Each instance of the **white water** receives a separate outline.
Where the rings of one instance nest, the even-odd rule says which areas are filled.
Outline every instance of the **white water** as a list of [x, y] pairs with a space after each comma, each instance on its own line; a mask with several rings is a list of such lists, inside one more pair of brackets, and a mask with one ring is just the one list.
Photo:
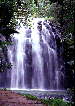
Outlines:
[[[21, 88], [25, 88], [25, 86], [24, 81], [25, 83], [24, 78], [24, 71], [25, 71], [24, 67], [23, 63], [24, 65], [24, 59], [26, 55], [25, 54], [25, 49], [24, 49], [26, 37], [25, 39], [25, 29], [22, 24], [21, 24], [20, 28], [17, 28], [17, 31], [19, 31], [19, 34], [15, 34], [13, 35], [15, 42], [14, 47], [12, 46], [13, 47], [10, 46], [8, 50], [9, 54], [9, 58], [11, 59], [9, 59], [12, 65], [11, 76], [11, 88], [14, 88], [15, 86], [16, 89]], [[14, 55], [15, 52], [15, 56]], [[15, 57], [15, 61], [14, 60]]]
[[33, 61], [34, 73], [32, 81], [32, 88], [36, 89], [34, 88], [43, 89], [44, 89], [44, 80], [43, 76], [44, 78], [43, 73], [43, 63], [42, 52], [42, 48], [40, 44], [40, 37], [41, 37], [37, 27], [38, 27], [38, 24], [37, 23], [41, 20], [43, 19], [36, 18], [38, 19], [34, 19], [33, 22], [32, 32], [31, 36], [32, 42], [32, 52], [33, 56], [32, 57]]
[[[61, 83], [61, 78], [57, 78], [59, 77], [59, 72], [57, 52], [57, 47], [55, 39], [55, 35], [56, 36], [52, 30], [51, 31], [52, 33], [48, 32], [51, 30], [49, 29], [47, 29], [45, 24], [44, 23], [44, 19], [38, 18], [34, 18], [32, 22], [32, 26], [31, 31], [29, 29], [25, 28], [21, 22], [19, 29], [17, 26], [16, 30], [20, 33], [18, 34], [14, 34], [12, 38], [14, 44], [8, 47], [8, 51], [9, 59], [12, 65], [11, 74], [11, 89], [29, 89], [48, 90], [56, 90], [60, 89]], [[41, 30], [39, 30], [38, 23], [39, 22], [41, 22]], [[28, 32], [27, 32], [28, 30], [30, 31]], [[51, 29], [51, 26], [50, 27]], [[30, 62], [32, 63], [29, 63]]]

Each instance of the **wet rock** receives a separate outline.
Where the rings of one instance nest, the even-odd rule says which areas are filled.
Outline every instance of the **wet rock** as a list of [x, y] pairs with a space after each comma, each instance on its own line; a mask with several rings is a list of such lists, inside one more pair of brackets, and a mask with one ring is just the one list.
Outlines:
[[38, 30], [41, 31], [42, 29], [42, 21], [40, 21], [36, 24], [38, 24]]
[[29, 38], [31, 37], [31, 29], [30, 28], [26, 30], [26, 37]]

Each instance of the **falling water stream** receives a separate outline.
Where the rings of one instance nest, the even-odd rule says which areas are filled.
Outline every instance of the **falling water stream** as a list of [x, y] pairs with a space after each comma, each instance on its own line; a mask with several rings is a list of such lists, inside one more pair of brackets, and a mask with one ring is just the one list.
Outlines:
[[61, 86], [62, 82], [61, 84], [62, 77], [59, 76], [59, 63], [57, 53], [57, 46], [55, 37], [60, 35], [57, 35], [57, 31], [56, 33], [53, 32], [51, 24], [50, 26], [48, 22], [43, 19], [38, 18], [34, 18], [32, 22], [32, 28], [28, 28], [22, 25], [24, 24], [20, 23], [20, 27], [17, 27], [16, 29], [19, 33], [13, 35], [12, 38], [13, 44], [8, 47], [9, 61], [10, 61], [12, 65], [11, 74], [11, 84], [10, 88], [13, 89], [47, 89], [51, 90], [62, 89]]
[[[25, 29], [21, 23], [21, 27], [17, 29], [19, 32], [19, 34], [14, 34], [13, 37], [14, 41], [15, 40], [14, 44], [15, 42], [14, 46], [10, 46], [8, 50], [9, 56], [10, 61], [12, 65], [11, 78], [11, 88], [18, 88], [16, 89], [21, 88], [25, 88], [24, 81], [24, 72], [25, 68], [24, 70], [24, 64], [23, 66], [24, 62], [25, 53], [24, 50], [25, 40], [26, 40], [25, 36], [24, 32], [25, 34]], [[14, 59], [15, 57], [15, 61]]]
[[41, 20], [39, 19], [35, 19], [34, 21], [33, 19], [33, 24], [31, 37], [32, 41], [32, 49], [33, 57], [32, 55], [33, 62], [34, 72], [32, 82], [32, 86], [34, 90], [35, 87], [35, 89], [39, 88], [37, 89], [44, 89], [44, 81], [43, 68], [44, 68], [43, 65], [43, 61], [42, 52], [42, 48], [40, 42], [40, 38], [41, 40], [40, 36], [41, 38], [40, 33], [38, 29], [38, 24], [37, 23]]

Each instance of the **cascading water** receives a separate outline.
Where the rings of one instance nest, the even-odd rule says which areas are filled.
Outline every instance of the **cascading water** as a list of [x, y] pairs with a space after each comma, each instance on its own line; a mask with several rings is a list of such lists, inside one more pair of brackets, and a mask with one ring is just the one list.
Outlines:
[[11, 76], [11, 88], [18, 89], [50, 89], [48, 90], [62, 89], [61, 84], [62, 86], [62, 75], [59, 75], [59, 73], [61, 74], [59, 70], [60, 70], [60, 65], [59, 65], [57, 49], [58, 49], [56, 42], [56, 37], [57, 35], [60, 39], [60, 36], [56, 30], [53, 31], [53, 26], [50, 25], [49, 22], [48, 22], [43, 19], [38, 18], [34, 18], [33, 21], [32, 27], [31, 29], [26, 27], [25, 28], [21, 22], [20, 24], [20, 28], [18, 30], [19, 33], [18, 34], [14, 34], [12, 38], [14, 44], [8, 47], [8, 49], [9, 59], [12, 65]]
[[32, 62], [33, 68], [34, 74], [33, 72], [32, 86], [33, 90], [34, 88], [43, 89], [44, 87], [44, 82], [43, 69], [44, 71], [43, 66], [43, 61], [42, 52], [42, 48], [40, 42], [40, 36], [41, 38], [40, 33], [38, 29], [38, 24], [37, 24], [39, 20], [37, 19], [35, 20], [33, 20], [33, 24], [31, 37], [32, 41], [32, 51], [33, 57], [32, 55], [33, 64]]
[[23, 26], [22, 27], [22, 23], [20, 27], [21, 28], [16, 29], [19, 31], [19, 34], [14, 34], [13, 37], [14, 41], [14, 45], [9, 47], [8, 51], [9, 55], [9, 59], [12, 65], [11, 76], [11, 88], [16, 88], [16, 89], [20, 88], [24, 88], [25, 87], [24, 84], [25, 80], [24, 82], [24, 71], [25, 71], [24, 67], [23, 63], [24, 65], [25, 52], [24, 52], [25, 38], [26, 40], [25, 35], [25, 30]]

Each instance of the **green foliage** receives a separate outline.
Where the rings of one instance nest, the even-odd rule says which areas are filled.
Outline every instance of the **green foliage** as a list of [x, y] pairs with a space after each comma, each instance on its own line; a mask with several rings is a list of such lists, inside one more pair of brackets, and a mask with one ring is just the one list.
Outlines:
[[12, 2], [8, 3], [10, 2], [5, 3], [7, 2], [0, 2], [0, 27], [2, 27], [8, 25], [10, 21], [12, 16], [13, 16], [13, 8], [12, 10], [13, 6], [12, 8], [13, 4], [10, 3]]
[[9, 45], [13, 43], [5, 41], [0, 41], [0, 72], [4, 72], [5, 70], [10, 69], [12, 65], [10, 64], [12, 63], [8, 63], [6, 60], [7, 56], [7, 51], [5, 51], [6, 53], [3, 52], [4, 47], [5, 48], [7, 48], [8, 44]]
[[2, 63], [4, 64], [0, 64], [0, 72], [4, 72], [5, 70], [10, 69], [12, 65], [11, 66], [11, 62], [10, 64], [5, 63], [7, 64]]
[[25, 94], [22, 96], [26, 96], [27, 99], [33, 100], [37, 100], [37, 97], [35, 96], [33, 96], [29, 94]]
[[[54, 1], [50, 0], [1, 0], [1, 3], [3, 3], [3, 2], [12, 8], [14, 13], [12, 18], [9, 24], [9, 25], [13, 27], [14, 25], [14, 28], [17, 23], [18, 22], [16, 22], [19, 17], [21, 21], [23, 21], [24, 24], [27, 24], [27, 19], [30, 17], [35, 17], [48, 18], [53, 17], [54, 19], [59, 21], [60, 23], [62, 19], [64, 23], [65, 23], [67, 24], [63, 26], [65, 27], [67, 26], [69, 27], [63, 29], [67, 29], [63, 32], [65, 33], [69, 33], [73, 32], [73, 26], [74, 28], [73, 20], [74, 6], [74, 2], [75, 4], [74, 0], [70, 1], [71, 0], [65, 0], [61, 1], [61, 2], [60, 4], [60, 0], [52, 0]], [[70, 21], [69, 22], [69, 23], [66, 22]]]
[[2, 59], [0, 56], [0, 72], [4, 72], [5, 70], [10, 69], [12, 65], [11, 64], [11, 63], [2, 62], [1, 58]]
[[72, 34], [71, 33], [67, 35], [64, 37], [64, 46], [63, 44], [64, 48], [64, 55], [65, 57], [63, 58], [67, 59], [64, 61], [70, 66], [73, 73], [74, 73], [74, 40]]
[[66, 102], [61, 99], [41, 99], [42, 103], [47, 104], [49, 105], [47, 106], [72, 106], [71, 103]]
[[33, 96], [29, 94], [24, 94], [23, 97], [24, 95], [27, 99], [32, 100], [37, 100], [44, 104], [47, 104], [49, 106], [72, 106], [72, 103], [63, 101], [62, 99], [39, 99], [35, 96]]
[[12, 42], [5, 41], [1, 41], [3, 42], [0, 42], [0, 47], [4, 47], [12, 44]]

